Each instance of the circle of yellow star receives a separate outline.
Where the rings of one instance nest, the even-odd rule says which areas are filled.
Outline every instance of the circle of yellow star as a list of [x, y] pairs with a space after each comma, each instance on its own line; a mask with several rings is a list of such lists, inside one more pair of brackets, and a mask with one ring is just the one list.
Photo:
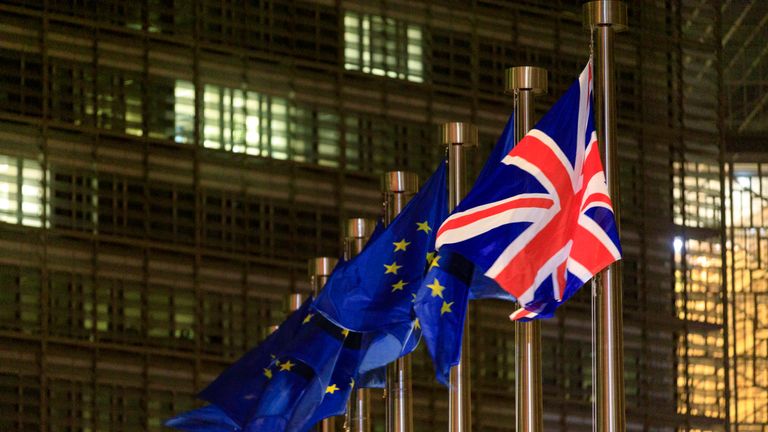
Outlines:
[[289, 360], [280, 365], [280, 370], [283, 371], [289, 371], [296, 365]]
[[326, 393], [334, 394], [336, 390], [337, 391], [340, 389], [335, 385], [337, 384], [333, 384], [329, 386], [327, 386], [326, 391]]
[[398, 269], [402, 267], [397, 264], [397, 262], [394, 262], [390, 265], [384, 264], [384, 265], [386, 269], [385, 274], [390, 274], [388, 273], [397, 274]]
[[423, 221], [425, 222], [416, 222], [417, 226], [418, 226], [417, 231], [422, 231], [426, 233], [427, 235], [433, 229], [429, 226], [428, 221]]
[[415, 329], [421, 329], [421, 327], [420, 322], [418, 318], [416, 318], [413, 323]]
[[308, 314], [303, 321], [303, 324], [310, 322], [310, 321], [314, 315], [315, 314]]
[[272, 377], [272, 373], [271, 369], [267, 368], [264, 368], [263, 371], [264, 371], [264, 375], [267, 379], [271, 379]]
[[432, 284], [428, 284], [427, 287], [431, 289], [432, 293], [431, 294], [432, 297], [438, 297], [443, 298], [443, 294], [442, 294], [445, 288], [445, 286], [440, 285], [439, 280], [435, 278], [433, 283]]
[[399, 290], [403, 290], [404, 286], [408, 284], [408, 282], [403, 282], [405, 281], [401, 280], [400, 281], [396, 283], [391, 285], [392, 287], [392, 292], [398, 291]]
[[341, 334], [345, 337], [347, 337], [349, 335], [350, 331], [351, 330], [345, 329], [344, 328], [341, 332]]
[[436, 253], [435, 251], [431, 251], [433, 252], [428, 252], [426, 255], [426, 259], [427, 263], [431, 263], [434, 258], [434, 257]]
[[354, 378], [351, 378], [350, 387], [353, 388], [354, 388], [355, 382]]
[[439, 267], [439, 261], [441, 257], [442, 256], [438, 255], [434, 257], [430, 263], [429, 269], [431, 269], [434, 267]]
[[453, 302], [448, 303], [450, 302], [443, 301], [440, 313], [442, 315], [441, 316], [445, 313], [452, 313], [451, 306], [455, 303]]
[[401, 251], [406, 251], [407, 246], [411, 244], [411, 242], [408, 242], [404, 239], [400, 240], [402, 241], [396, 242], [392, 242], [395, 247], [394, 252]]
[[417, 294], [416, 293], [412, 293], [412, 298], [411, 302], [414, 303], [415, 303], [417, 298]]

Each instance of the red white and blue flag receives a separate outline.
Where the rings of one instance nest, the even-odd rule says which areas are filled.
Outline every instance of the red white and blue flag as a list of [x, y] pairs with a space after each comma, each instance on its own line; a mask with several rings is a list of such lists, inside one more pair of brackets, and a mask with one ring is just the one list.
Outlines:
[[590, 62], [567, 92], [523, 139], [499, 161], [488, 167], [467, 196], [441, 226], [437, 234], [436, 247], [463, 255], [481, 269], [502, 288], [516, 298], [522, 308], [510, 315], [511, 320], [527, 320], [552, 316], [554, 310], [572, 295], [598, 272], [622, 256], [611, 200], [609, 196], [595, 132], [592, 104], [592, 71]]

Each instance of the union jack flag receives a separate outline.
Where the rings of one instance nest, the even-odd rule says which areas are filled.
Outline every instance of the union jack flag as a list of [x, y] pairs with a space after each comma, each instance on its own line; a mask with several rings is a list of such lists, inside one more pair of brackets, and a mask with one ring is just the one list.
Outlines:
[[527, 320], [552, 316], [554, 310], [604, 267], [621, 258], [621, 249], [596, 137], [592, 107], [592, 71], [590, 62], [570, 89], [517, 145], [480, 178], [467, 196], [438, 230], [436, 245], [463, 255], [479, 267], [502, 288], [514, 296], [522, 307], [509, 318]]

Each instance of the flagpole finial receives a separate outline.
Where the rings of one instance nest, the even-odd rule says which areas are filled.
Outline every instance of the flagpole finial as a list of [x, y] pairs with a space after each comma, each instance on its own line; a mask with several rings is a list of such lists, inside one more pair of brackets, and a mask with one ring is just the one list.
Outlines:
[[583, 4], [583, 23], [585, 28], [590, 29], [596, 26], [611, 26], [616, 32], [620, 32], [626, 30], [628, 25], [627, 5], [622, 1], [611, 1], [599, 0], [588, 2]]
[[545, 94], [548, 90], [548, 78], [546, 69], [533, 66], [518, 66], [505, 69], [505, 92], [509, 94], [522, 90], [528, 90], [536, 95]]
[[288, 311], [293, 312], [299, 309], [308, 296], [303, 293], [290, 293], [287, 299], [288, 303]]
[[414, 194], [418, 192], [419, 186], [419, 179], [416, 173], [408, 171], [389, 171], [383, 174], [381, 188], [382, 192], [387, 193], [399, 193]]
[[357, 217], [347, 219], [345, 229], [345, 237], [354, 239], [370, 237], [376, 226], [376, 219]]
[[336, 257], [315, 257], [308, 260], [308, 274], [311, 286], [314, 294], [317, 295], [323, 287], [331, 274], [338, 261]]
[[479, 141], [477, 127], [470, 123], [464, 122], [450, 122], [442, 124], [441, 128], [441, 144], [448, 145], [460, 144], [464, 146], [477, 146]]
[[311, 258], [308, 263], [308, 273], [310, 277], [317, 276], [329, 276], [331, 273], [337, 262], [337, 258], [331, 257], [319, 257]]

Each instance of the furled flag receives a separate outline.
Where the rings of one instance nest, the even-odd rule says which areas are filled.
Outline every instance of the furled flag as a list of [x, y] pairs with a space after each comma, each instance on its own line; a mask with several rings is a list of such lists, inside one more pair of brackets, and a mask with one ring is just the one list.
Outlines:
[[592, 76], [590, 62], [581, 74], [579, 79], [539, 122], [495, 167], [488, 175], [480, 179], [439, 229], [436, 244], [439, 249], [463, 255], [480, 268], [503, 289], [513, 295], [522, 307], [509, 317], [514, 320], [549, 317], [560, 304], [569, 298], [597, 272], [620, 258], [620, 244], [597, 145], [592, 108]]
[[371, 241], [359, 255], [347, 262], [338, 265], [318, 297], [316, 307], [326, 317], [342, 327], [360, 332], [377, 332], [378, 338], [371, 346], [359, 371], [365, 372], [384, 365], [405, 354], [414, 347], [414, 327], [413, 302], [424, 275], [424, 271], [434, 249], [434, 233], [447, 214], [446, 170], [445, 163], [441, 164], [422, 189], [384, 231]]

